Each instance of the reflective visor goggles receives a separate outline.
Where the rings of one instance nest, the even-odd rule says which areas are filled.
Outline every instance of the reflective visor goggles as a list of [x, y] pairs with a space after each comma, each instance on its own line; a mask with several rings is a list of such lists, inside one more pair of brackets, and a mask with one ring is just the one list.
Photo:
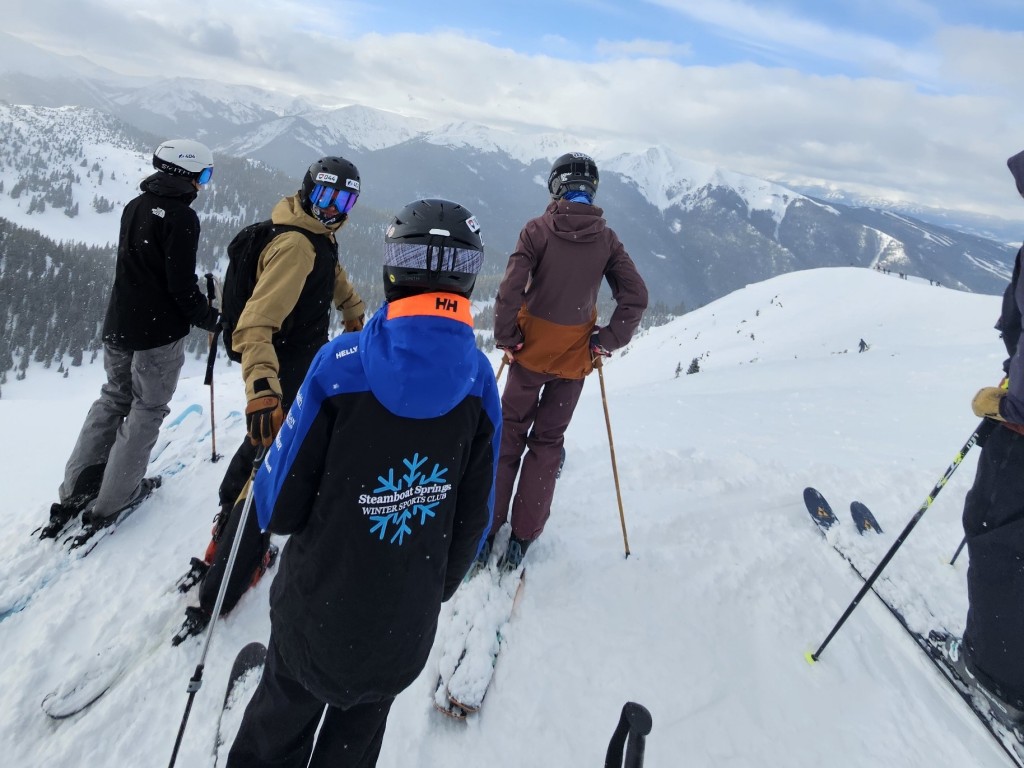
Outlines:
[[309, 203], [322, 209], [326, 209], [334, 205], [340, 213], [348, 213], [354, 206], [358, 197], [358, 193], [350, 190], [338, 189], [329, 186], [317, 184], [309, 195]]
[[422, 243], [385, 242], [384, 266], [424, 270], [431, 272], [453, 272], [478, 274], [482, 266], [484, 251], [430, 245]]
[[201, 172], [196, 180], [199, 185], [206, 185], [211, 180], [213, 173], [213, 167], [205, 167]]

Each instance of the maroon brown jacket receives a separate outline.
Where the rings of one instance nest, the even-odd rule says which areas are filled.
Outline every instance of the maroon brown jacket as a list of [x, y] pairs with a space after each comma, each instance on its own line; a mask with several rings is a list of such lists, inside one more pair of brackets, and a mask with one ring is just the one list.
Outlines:
[[[561, 200], [550, 202], [544, 214], [526, 223], [510, 259], [496, 298], [494, 331], [496, 344], [507, 348], [522, 343], [524, 348], [516, 354], [516, 362], [533, 371], [574, 379], [583, 378], [592, 370], [588, 339], [598, 329], [601, 346], [613, 351], [629, 343], [648, 304], [647, 287], [614, 231], [606, 225], [601, 207]], [[596, 329], [597, 299], [602, 277], [608, 282], [617, 305], [607, 326]]]

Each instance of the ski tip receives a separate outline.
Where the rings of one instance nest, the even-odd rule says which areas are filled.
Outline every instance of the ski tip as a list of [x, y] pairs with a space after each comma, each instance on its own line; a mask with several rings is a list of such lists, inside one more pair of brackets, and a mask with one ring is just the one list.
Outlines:
[[850, 512], [859, 534], [864, 535], [869, 530], [881, 535], [883, 531], [869, 508], [861, 502], [857, 501], [852, 501], [850, 507]]
[[827, 530], [838, 521], [830, 506], [818, 490], [812, 487], [804, 488], [803, 497], [808, 512], [822, 531]]

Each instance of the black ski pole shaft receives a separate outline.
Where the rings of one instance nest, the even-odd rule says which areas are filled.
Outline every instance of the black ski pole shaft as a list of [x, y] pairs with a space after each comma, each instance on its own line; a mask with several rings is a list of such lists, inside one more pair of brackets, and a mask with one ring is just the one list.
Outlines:
[[[645, 740], [652, 728], [652, 719], [649, 711], [639, 703], [627, 702], [623, 707], [619, 721], [610, 741], [606, 755], [605, 768], [642, 768], [644, 760]], [[625, 763], [622, 762], [625, 749]]]
[[222, 580], [208, 626], [205, 640], [201, 655], [187, 689], [188, 695], [187, 703], [179, 729], [168, 768], [174, 768], [195, 695], [201, 687], [205, 663], [217, 620], [220, 614], [241, 541], [245, 525], [251, 508], [253, 496], [252, 482], [265, 456], [267, 448], [260, 446], [255, 457], [249, 484], [249, 489], [234, 537]]
[[866, 580], [864, 584], [820, 646], [809, 658], [816, 662], [826, 647], [872, 586], [907, 537], [930, 506], [969, 451], [978, 441], [983, 441], [996, 425], [995, 421], [984, 418], [958, 453], [949, 467], [883, 558]]
[[966, 535], [957, 548], [949, 563], [951, 566], [955, 564], [956, 561], [964, 547], [966, 543]]
[[[216, 445], [214, 393], [214, 383], [213, 372], [217, 354], [217, 342], [220, 331], [210, 332], [208, 338], [209, 350], [204, 384], [210, 387], [211, 448], [211, 462], [216, 463], [220, 457], [216, 450]], [[213, 273], [206, 273], [207, 297], [211, 308], [217, 295]]]

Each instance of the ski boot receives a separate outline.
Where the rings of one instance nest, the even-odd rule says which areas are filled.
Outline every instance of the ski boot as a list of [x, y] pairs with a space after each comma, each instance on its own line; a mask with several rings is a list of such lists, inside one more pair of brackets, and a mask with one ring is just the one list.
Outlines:
[[79, 507], [70, 501], [68, 504], [54, 503], [51, 506], [48, 523], [38, 529], [38, 538], [41, 540], [58, 538], [60, 534], [64, 529], [82, 510], [92, 499], [87, 499]]
[[492, 553], [494, 540], [493, 534], [486, 537], [476, 557], [471, 564], [463, 581], [466, 582], [481, 571], [486, 569]]
[[176, 647], [190, 637], [201, 634], [209, 624], [212, 615], [200, 606], [188, 606], [186, 609], [186, 617], [182, 625], [172, 638], [171, 643]]
[[155, 490], [161, 486], [162, 478], [158, 475], [150, 478], [145, 478], [141, 481], [138, 494], [126, 505], [111, 515], [96, 515], [91, 505], [82, 512], [82, 532], [71, 538], [71, 543], [68, 549], [73, 550], [85, 544], [97, 533], [105, 528], [118, 525], [133, 513]]
[[255, 587], [266, 572], [268, 570], [274, 566], [278, 558], [279, 553], [279, 549], [277, 545], [270, 543], [259, 566], [254, 570], [252, 578], [250, 582], [250, 588]]
[[526, 540], [522, 540], [512, 535], [509, 540], [505, 553], [498, 559], [498, 571], [509, 572], [516, 570], [521, 564], [528, 548], [532, 542]]
[[193, 557], [190, 562], [189, 570], [177, 580], [176, 585], [178, 592], [183, 594], [189, 592], [194, 586], [202, 581], [209, 569], [210, 564], [199, 558]]
[[988, 689], [969, 668], [967, 661], [968, 650], [961, 639], [944, 632], [933, 630], [929, 633], [928, 640], [941, 656], [942, 660], [965, 690], [971, 693], [976, 699], [980, 698], [988, 704], [991, 716], [1012, 734], [1020, 742], [1024, 745], [1024, 702], [1012, 703], [1001, 697], [1001, 692]]

